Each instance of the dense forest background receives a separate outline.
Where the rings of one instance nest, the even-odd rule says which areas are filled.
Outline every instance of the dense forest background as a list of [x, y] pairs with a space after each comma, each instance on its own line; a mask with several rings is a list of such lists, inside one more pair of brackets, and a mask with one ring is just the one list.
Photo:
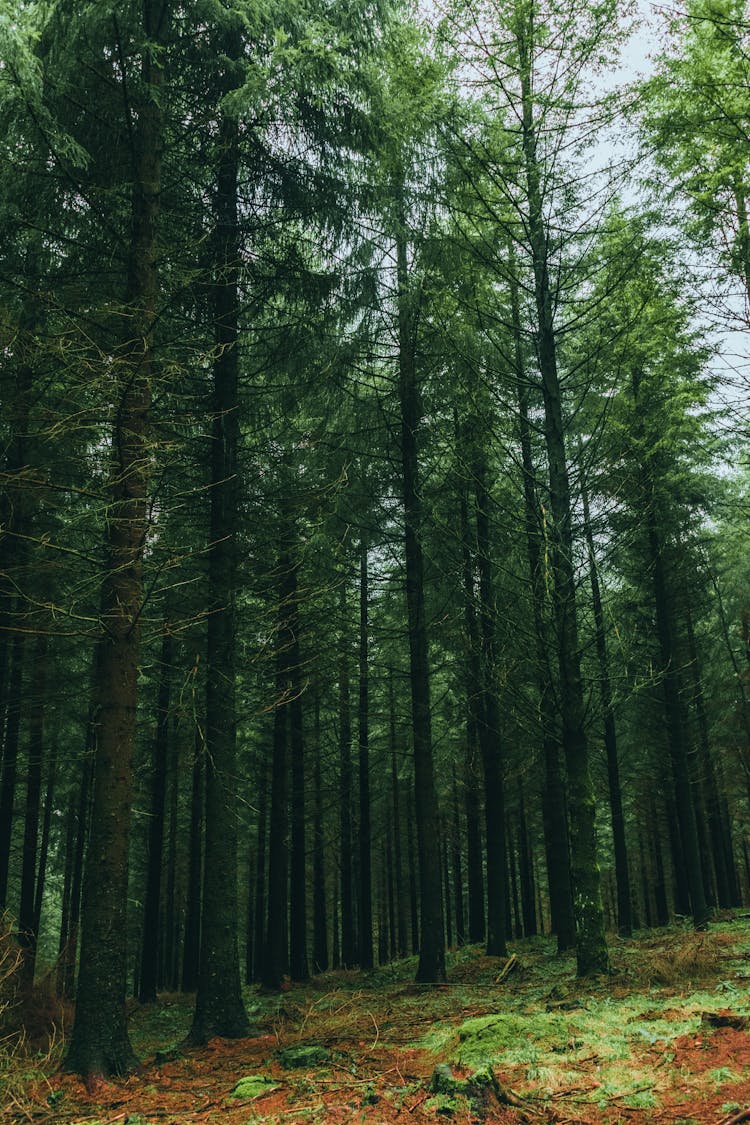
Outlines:
[[750, 902], [750, 596], [748, 418], [750, 19], [744, 0], [698, 0], [653, 17], [651, 78], [623, 83], [618, 53], [634, 33], [637, 13], [617, 0], [448, 0], [418, 7], [392, 0], [0, 0], [0, 476], [0, 898], [24, 947], [24, 981], [51, 970], [78, 1010], [65, 1065], [81, 1074], [125, 1072], [135, 1064], [125, 1017], [125, 996], [198, 990], [191, 1041], [248, 1034], [242, 980], [277, 989], [333, 966], [370, 967], [417, 952], [419, 981], [444, 980], [446, 946], [482, 942], [499, 957], [512, 937], [552, 931], [584, 976], [607, 971], [607, 936], [689, 915], [701, 929], [716, 910]]

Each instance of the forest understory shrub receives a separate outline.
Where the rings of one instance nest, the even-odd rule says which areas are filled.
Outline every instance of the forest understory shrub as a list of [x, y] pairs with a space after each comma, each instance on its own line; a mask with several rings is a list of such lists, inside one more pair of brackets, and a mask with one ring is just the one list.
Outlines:
[[68, 1005], [55, 994], [54, 974], [48, 974], [30, 988], [23, 985], [23, 951], [18, 942], [11, 916], [6, 912], [0, 918], [0, 1104], [22, 1113], [28, 1098], [30, 1079], [39, 1079], [52, 1072], [62, 1053], [66, 1025], [69, 1021]]

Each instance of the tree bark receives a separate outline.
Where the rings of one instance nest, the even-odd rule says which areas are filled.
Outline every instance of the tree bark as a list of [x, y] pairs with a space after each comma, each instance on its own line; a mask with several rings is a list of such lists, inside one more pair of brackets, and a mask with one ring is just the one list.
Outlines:
[[[199, 1045], [216, 1036], [239, 1038], [249, 1034], [249, 1025], [242, 998], [237, 931], [238, 908], [236, 779], [237, 775], [236, 654], [236, 599], [239, 423], [238, 384], [239, 287], [241, 260], [238, 199], [239, 121], [223, 110], [218, 125], [218, 160], [214, 200], [215, 232], [212, 290], [215, 348], [213, 375], [210, 512], [210, 544], [208, 554], [208, 611], [207, 622], [205, 856], [199, 975], [194, 1018], [189, 1039]], [[226, 68], [221, 78], [222, 92], [227, 93], [238, 85], [237, 68], [244, 52], [240, 25], [226, 24], [220, 45]]]
[[554, 615], [556, 628], [562, 741], [567, 773], [570, 828], [571, 876], [576, 934], [577, 971], [580, 977], [608, 971], [609, 965], [605, 934], [597, 853], [594, 790], [590, 774], [577, 621], [571, 514], [572, 505], [566, 455], [561, 387], [558, 372], [552, 289], [549, 276], [548, 239], [543, 210], [531, 81], [530, 45], [524, 28], [517, 28], [522, 94], [521, 130], [528, 209], [528, 230], [534, 279], [537, 320], [537, 348], [544, 412], [544, 427], [549, 477]]
[[599, 668], [599, 686], [604, 724], [604, 736], [614, 851], [617, 894], [617, 922], [620, 935], [631, 936], [632, 929], [631, 891], [616, 732], [604, 615], [587, 490], [582, 479], [582, 499], [585, 535], [588, 558], [597, 656]]
[[155, 1002], [157, 997], [158, 955], [160, 936], [160, 910], [168, 752], [173, 641], [168, 620], [164, 618], [156, 712], [157, 723], [153, 751], [146, 890], [145, 896], [138, 998], [141, 1003]]
[[414, 792], [420, 891], [420, 950], [416, 979], [420, 982], [440, 982], [446, 980], [443, 912], [442, 907], [440, 854], [436, 828], [439, 815], [433, 759], [428, 646], [424, 591], [424, 566], [421, 536], [423, 520], [417, 440], [421, 406], [416, 367], [416, 319], [408, 272], [406, 239], [402, 228], [397, 235], [399, 365], [399, 397], [401, 421], [401, 454], [405, 547], [407, 617], [409, 629], [410, 675], [415, 783]]
[[27, 777], [23, 843], [19, 921], [19, 938], [24, 950], [23, 973], [24, 984], [29, 988], [33, 983], [38, 935], [35, 911], [36, 891], [37, 851], [39, 832], [39, 814], [45, 734], [45, 718], [48, 638], [43, 632], [34, 639], [33, 667], [30, 686], [31, 698], [31, 718], [29, 724]]
[[343, 581], [340, 589], [341, 633], [339, 656], [339, 796], [340, 884], [341, 964], [345, 968], [351, 967], [356, 961], [355, 929], [353, 896], [352, 848], [353, 844], [352, 823], [352, 799], [351, 722], [349, 668], [347, 637], [346, 589]]
[[145, 479], [149, 462], [149, 419], [154, 361], [153, 338], [157, 315], [157, 225], [160, 202], [163, 131], [162, 97], [163, 81], [162, 59], [154, 46], [166, 29], [168, 3], [146, 0], [143, 5], [142, 98], [131, 123], [134, 138], [131, 242], [129, 252], [124, 340], [113, 367], [117, 394], [113, 439], [114, 459], [109, 485], [110, 500], [106, 522], [107, 565], [102, 587], [101, 623], [95, 695], [97, 715], [93, 810], [83, 901], [81, 953], [74, 1028], [64, 1066], [91, 1081], [102, 1075], [121, 1075], [138, 1066], [128, 1035], [125, 1007], [127, 972], [127, 912], [130, 811], [132, 800], [132, 762], [136, 721], [139, 621], [143, 599], [142, 559], [149, 525]]
[[368, 549], [367, 540], [363, 538], [360, 553], [360, 617], [358, 735], [359, 765], [359, 904], [360, 908], [358, 933], [359, 943], [359, 963], [361, 970], [373, 969], [372, 873], [370, 804], [369, 717], [369, 691], [368, 644], [369, 640], [368, 607], [369, 588], [368, 583]]
[[200, 958], [201, 907], [203, 868], [203, 819], [205, 785], [204, 770], [205, 745], [201, 727], [196, 725], [192, 768], [190, 818], [188, 846], [189, 850], [187, 887], [187, 900], [181, 982], [181, 991], [190, 992], [197, 990]]

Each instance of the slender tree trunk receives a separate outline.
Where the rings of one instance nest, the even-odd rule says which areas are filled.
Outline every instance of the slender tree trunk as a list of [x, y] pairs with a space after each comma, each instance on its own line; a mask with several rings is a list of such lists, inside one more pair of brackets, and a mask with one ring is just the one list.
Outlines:
[[[34, 934], [39, 934], [43, 907], [46, 878], [53, 805], [55, 798], [57, 774], [58, 746], [57, 738], [53, 737], [51, 742], [47, 774], [47, 779], [44, 803], [44, 811], [34, 901]], [[66, 840], [66, 866], [68, 853]]]
[[393, 823], [393, 842], [396, 908], [397, 921], [396, 940], [396, 953], [399, 958], [405, 958], [407, 954], [406, 899], [404, 880], [400, 798], [400, 786], [398, 774], [397, 756], [396, 706], [393, 669], [389, 673], [389, 735], [391, 759], [391, 792]]
[[446, 980], [443, 913], [442, 908], [440, 854], [435, 826], [439, 816], [433, 761], [428, 643], [424, 591], [424, 567], [422, 545], [423, 506], [420, 490], [418, 451], [418, 428], [422, 411], [416, 366], [417, 320], [408, 272], [406, 239], [403, 226], [397, 236], [399, 365], [399, 394], [401, 421], [401, 456], [404, 518], [407, 615], [409, 630], [410, 673], [415, 784], [414, 792], [419, 868], [421, 922], [420, 929], [421, 944], [416, 979], [420, 982], [440, 982]]
[[368, 604], [369, 591], [368, 580], [368, 541], [363, 537], [360, 554], [360, 619], [359, 674], [358, 738], [359, 758], [359, 902], [360, 908], [358, 934], [359, 940], [359, 963], [362, 970], [370, 970], [373, 966], [373, 943], [370, 796], [369, 725], [369, 688], [368, 645], [369, 641]]
[[37, 852], [39, 832], [39, 812], [45, 732], [45, 719], [48, 639], [47, 634], [41, 633], [35, 639], [30, 687], [31, 699], [31, 717], [29, 725], [27, 779], [22, 861], [19, 921], [19, 936], [24, 950], [23, 977], [25, 985], [29, 987], [33, 984], [38, 935], [35, 910], [36, 896]]
[[518, 826], [519, 864], [524, 937], [537, 935], [537, 918], [535, 904], [535, 888], [533, 856], [530, 846], [530, 840], [526, 814], [526, 809], [522, 785], [519, 778], [518, 787], [519, 815]]
[[702, 785], [705, 798], [709, 832], [716, 877], [718, 902], [721, 907], [729, 907], [739, 905], [736, 889], [736, 878], [729, 823], [722, 815], [718, 782], [711, 750], [703, 684], [692, 617], [688, 605], [685, 612], [692, 700], [696, 718], [698, 734], [698, 746]]
[[452, 781], [453, 829], [452, 852], [453, 884], [453, 895], [455, 907], [456, 933], [456, 944], [460, 947], [466, 942], [466, 936], [462, 861], [460, 816], [457, 779], [454, 765]]
[[124, 1074], [138, 1065], [128, 1035], [126, 1016], [128, 863], [133, 754], [136, 719], [139, 621], [143, 599], [142, 559], [148, 530], [146, 475], [150, 457], [149, 420], [153, 371], [153, 336], [157, 314], [157, 223], [160, 203], [163, 126], [161, 103], [163, 84], [162, 60], [154, 45], [166, 31], [168, 5], [165, 0], [143, 0], [142, 92], [138, 111], [131, 122], [134, 139], [133, 159], [132, 224], [123, 344], [112, 368], [116, 381], [116, 410], [112, 445], [115, 457], [109, 484], [110, 501], [106, 521], [107, 565], [102, 587], [101, 611], [102, 633], [99, 645], [95, 699], [98, 719], [94, 779], [93, 815], [88, 851], [82, 915], [82, 936], [75, 1023], [65, 1063], [66, 1068], [92, 1081], [101, 1075]]
[[550, 901], [551, 927], [557, 938], [558, 953], [575, 946], [575, 923], [572, 898], [569, 837], [566, 809], [567, 804], [560, 763], [560, 753], [555, 712], [555, 692], [549, 654], [549, 631], [545, 617], [545, 604], [547, 580], [544, 543], [539, 527], [540, 506], [536, 494], [528, 404], [528, 392], [524, 380], [520, 336], [521, 330], [517, 288], [514, 281], [511, 286], [512, 310], [514, 329], [520, 440], [522, 457], [526, 542], [536, 643], [536, 663], [544, 768], [543, 797], [543, 825]]
[[572, 504], [566, 454], [562, 397], [558, 371], [552, 288], [549, 275], [548, 256], [549, 241], [544, 218], [534, 116], [530, 50], [526, 29], [517, 27], [517, 41], [521, 63], [522, 111], [521, 131], [528, 206], [528, 228], [535, 287], [538, 361], [544, 409], [544, 425], [549, 477], [551, 551], [563, 750], [566, 764], [570, 824], [571, 877], [576, 928], [577, 969], [579, 977], [608, 971], [609, 964], [605, 935], [597, 852], [595, 814], [596, 802], [589, 766], [576, 605], [576, 586], [571, 515]]
[[599, 686], [604, 724], [604, 736], [614, 851], [617, 894], [617, 919], [619, 934], [630, 937], [632, 929], [631, 893], [616, 732], [604, 615], [587, 490], [582, 476], [582, 496], [584, 527], [587, 548], [597, 655], [599, 670]]
[[268, 801], [268, 773], [266, 757], [263, 757], [259, 771], [259, 802], [256, 853], [255, 898], [254, 913], [255, 921], [253, 967], [253, 980], [262, 980], [265, 966], [265, 942], [264, 925], [266, 905], [266, 868]]
[[339, 829], [341, 853], [340, 871], [341, 887], [340, 891], [341, 935], [341, 963], [344, 968], [350, 968], [356, 961], [353, 892], [352, 849], [353, 844], [352, 821], [352, 798], [351, 723], [348, 649], [347, 638], [346, 588], [342, 582], [340, 596], [341, 620], [341, 635], [339, 657], [339, 784], [340, 820]]
[[[242, 998], [237, 931], [238, 904], [237, 863], [236, 637], [235, 632], [238, 502], [238, 465], [239, 283], [241, 260], [238, 201], [239, 122], [223, 110], [218, 126], [218, 157], [214, 209], [216, 226], [213, 293], [215, 349], [213, 380], [210, 515], [210, 546], [208, 554], [208, 612], [207, 621], [205, 858], [199, 976], [194, 1018], [189, 1040], [203, 1044], [216, 1035], [237, 1039], [250, 1033]], [[223, 32], [222, 52], [228, 63], [220, 81], [224, 93], [236, 88], [243, 45], [239, 24], [231, 23]]]
[[304, 745], [299, 602], [297, 564], [292, 561], [288, 599], [289, 659], [291, 786], [290, 928], [290, 974], [294, 981], [306, 981], [309, 977], [307, 946], [307, 894]]
[[58, 974], [58, 991], [67, 998], [73, 998], [76, 962], [85, 856], [90, 827], [91, 813], [91, 796], [94, 768], [94, 711], [91, 707], [87, 727], [87, 745], [82, 771], [75, 825], [75, 842], [73, 852], [68, 921], [63, 942], [63, 927], [61, 927], [60, 952], [60, 970]]
[[[485, 936], [484, 887], [480, 819], [478, 732], [480, 721], [481, 694], [479, 688], [481, 677], [479, 654], [479, 630], [476, 616], [474, 566], [472, 558], [468, 508], [467, 488], [460, 489], [459, 504], [462, 552], [462, 576], [464, 591], [464, 624], [466, 636], [466, 675], [467, 739], [465, 781], [469, 906], [469, 942], [476, 943], [483, 941]], [[457, 450], [463, 446], [457, 415], [454, 410], [454, 426]]]
[[0, 779], [0, 911], [7, 906], [9, 868], [16, 785], [22, 702], [25, 638], [23, 632], [15, 633], [11, 648], [7, 706], [5, 720], [5, 733], [3, 745], [2, 775]]
[[407, 853], [409, 892], [411, 939], [411, 955], [417, 955], [420, 949], [419, 940], [419, 910], [417, 872], [417, 858], [415, 853], [413, 827], [414, 823], [414, 814], [413, 797], [410, 792], [407, 797]]
[[292, 565], [288, 550], [282, 548], [279, 561], [279, 617], [276, 683], [277, 702], [274, 714], [269, 849], [268, 898], [267, 931], [263, 963], [262, 983], [267, 989], [278, 990], [288, 969], [288, 834], [287, 735], [290, 685], [289, 672], [289, 636], [288, 632], [289, 588]]
[[482, 457], [475, 456], [473, 469], [476, 503], [477, 553], [480, 604], [479, 627], [481, 650], [479, 689], [481, 693], [478, 728], [485, 783], [485, 818], [487, 877], [487, 954], [506, 957], [506, 921], [508, 910], [506, 882], [505, 799], [500, 729], [500, 711], [497, 693], [496, 624], [494, 584], [492, 568], [489, 523], [490, 496], [486, 484], [486, 466]]
[[320, 694], [316, 691], [314, 707], [314, 816], [313, 867], [313, 971], [317, 973], [327, 972], [329, 966], [328, 947], [328, 926], [326, 902], [326, 877], [321, 756], [322, 755], [320, 721]]
[[162, 643], [156, 713], [157, 724], [153, 752], [146, 889], [144, 911], [138, 999], [142, 1003], [155, 1003], [157, 996], [158, 953], [160, 938], [159, 929], [167, 772], [173, 644], [169, 623], [165, 615]]
[[203, 866], [203, 818], [205, 785], [204, 770], [205, 746], [203, 734], [200, 725], [196, 724], [192, 771], [189, 836], [188, 845], [189, 849], [186, 917], [183, 952], [181, 986], [183, 993], [197, 990], [200, 959], [201, 910]]

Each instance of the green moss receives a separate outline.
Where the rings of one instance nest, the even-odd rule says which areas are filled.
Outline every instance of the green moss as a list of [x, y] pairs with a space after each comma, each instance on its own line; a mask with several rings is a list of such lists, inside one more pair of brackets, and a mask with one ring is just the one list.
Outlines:
[[230, 1095], [231, 1098], [240, 1099], [252, 1099], [271, 1092], [279, 1088], [279, 1084], [266, 1076], [262, 1075], [250, 1075], [239, 1080], [234, 1089]]

